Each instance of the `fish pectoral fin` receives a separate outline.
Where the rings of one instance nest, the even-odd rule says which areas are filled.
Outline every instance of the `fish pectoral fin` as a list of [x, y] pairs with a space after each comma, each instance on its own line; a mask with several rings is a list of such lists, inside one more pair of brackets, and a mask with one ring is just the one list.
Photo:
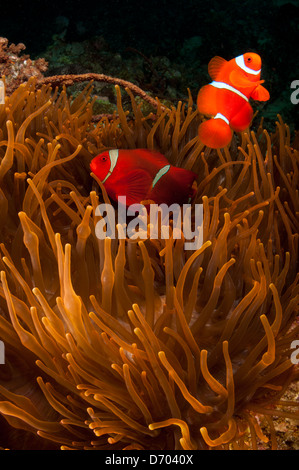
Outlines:
[[149, 174], [145, 171], [136, 169], [128, 174], [125, 179], [122, 179], [119, 183], [118, 187], [115, 191], [117, 199], [120, 196], [126, 196], [126, 202], [128, 206], [135, 203], [139, 203], [144, 200], [148, 193], [150, 189], [152, 183], [152, 179]]
[[268, 90], [261, 85], [258, 85], [255, 89], [251, 94], [251, 98], [258, 101], [265, 101], [269, 100], [270, 96]]
[[233, 86], [237, 88], [244, 88], [251, 87], [255, 84], [259, 84], [260, 82], [253, 82], [249, 80], [245, 77], [238, 71], [237, 70], [233, 70], [230, 74], [229, 78]]
[[208, 65], [208, 72], [210, 76], [213, 80], [216, 79], [219, 73], [223, 67], [227, 62], [228, 61], [218, 56], [215, 56], [215, 57], [211, 59]]

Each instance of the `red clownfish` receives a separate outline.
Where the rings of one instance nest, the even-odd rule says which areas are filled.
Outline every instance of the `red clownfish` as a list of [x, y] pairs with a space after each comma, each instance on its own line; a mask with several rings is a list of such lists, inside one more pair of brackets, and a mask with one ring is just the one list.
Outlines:
[[152, 200], [157, 204], [188, 203], [190, 198], [194, 195], [193, 183], [198, 176], [191, 171], [180, 168], [170, 165], [167, 159], [161, 154], [155, 151], [144, 149], [121, 150], [117, 149], [113, 149], [102, 153], [94, 158], [91, 162], [90, 167], [92, 172], [102, 181], [108, 194], [112, 199], [117, 200], [119, 196], [126, 196], [126, 206], [136, 203], [140, 203], [147, 200]]
[[208, 71], [213, 81], [209, 84], [201, 88], [198, 94], [197, 103], [199, 112], [205, 115], [212, 116], [212, 119], [203, 122], [199, 127], [199, 138], [204, 145], [213, 148], [220, 148], [229, 144], [233, 135], [233, 131], [238, 132], [244, 131], [250, 124], [253, 116], [253, 110], [249, 103], [249, 98], [260, 101], [267, 101], [270, 97], [269, 92], [261, 85], [265, 80], [260, 80], [261, 66], [261, 59], [259, 55], [254, 53], [246, 53], [229, 61], [217, 56], [212, 59], [208, 65]]

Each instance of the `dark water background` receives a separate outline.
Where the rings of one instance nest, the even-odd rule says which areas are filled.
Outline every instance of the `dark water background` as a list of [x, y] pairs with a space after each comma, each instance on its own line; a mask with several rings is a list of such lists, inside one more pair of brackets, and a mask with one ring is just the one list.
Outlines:
[[[158, 0], [145, 1], [127, 0], [99, 0], [95, 2], [72, 0], [52, 2], [38, 0], [29, 2], [22, 1], [6, 2], [1, 1], [1, 14], [0, 35], [8, 38], [10, 42], [26, 44], [26, 52], [33, 58], [46, 55], [49, 61], [49, 74], [73, 71], [94, 71], [97, 60], [94, 54], [89, 64], [86, 59], [96, 38], [101, 38], [106, 42], [101, 51], [101, 61], [103, 61], [103, 48], [105, 49], [108, 72], [111, 57], [118, 53], [123, 64], [132, 57], [132, 47], [139, 58], [144, 56], [149, 60], [144, 66], [152, 69], [145, 82], [139, 77], [136, 68], [136, 82], [149, 90], [152, 84], [154, 93], [159, 95], [159, 85], [162, 96], [167, 98], [167, 89], [172, 89], [172, 99], [176, 98], [175, 89], [184, 91], [189, 84], [193, 93], [209, 79], [207, 75], [207, 64], [215, 54], [229, 59], [248, 51], [254, 51], [261, 55], [263, 62], [262, 76], [271, 95], [270, 102], [262, 106], [261, 113], [269, 120], [275, 120], [277, 112], [294, 127], [299, 128], [299, 105], [293, 105], [290, 100], [292, 81], [299, 80], [299, 0], [259, 0], [232, 1], [214, 0], [209, 1], [197, 0], [172, 1]], [[82, 53], [71, 59], [63, 68], [61, 62], [55, 63], [59, 47], [65, 49], [68, 44], [70, 57], [74, 43], [78, 49], [78, 43], [84, 45]], [[168, 87], [166, 70], [167, 66], [173, 76], [178, 69], [177, 80], [173, 80]], [[156, 63], [152, 57], [163, 57], [164, 69], [155, 69]], [[122, 66], [116, 76], [134, 81], [134, 69], [129, 77], [122, 77]], [[154, 79], [164, 74], [162, 85]], [[55, 54], [46, 54], [55, 43]], [[86, 61], [79, 65], [84, 56]]]

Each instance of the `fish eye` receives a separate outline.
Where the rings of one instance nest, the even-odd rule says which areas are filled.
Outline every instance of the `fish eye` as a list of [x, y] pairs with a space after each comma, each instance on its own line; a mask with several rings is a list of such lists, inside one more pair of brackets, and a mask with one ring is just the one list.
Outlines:
[[251, 60], [251, 57], [248, 57], [247, 60], [249, 62], [251, 62], [252, 58]]
[[107, 157], [106, 156], [102, 156], [101, 160], [104, 162], [107, 161]]

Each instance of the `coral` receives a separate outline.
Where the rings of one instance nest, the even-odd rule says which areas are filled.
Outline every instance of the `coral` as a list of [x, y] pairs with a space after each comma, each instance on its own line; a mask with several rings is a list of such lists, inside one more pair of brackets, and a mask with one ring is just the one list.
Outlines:
[[[200, 117], [189, 96], [188, 102], [169, 109], [157, 102], [156, 115], [144, 115], [129, 89], [132, 111], [130, 119], [123, 110], [120, 89], [116, 86], [118, 113], [111, 121], [104, 117], [94, 126], [90, 85], [74, 100], [68, 99], [65, 86], [59, 95], [46, 84], [37, 90], [35, 80], [29, 80], [8, 97], [0, 115], [0, 208], [1, 242], [0, 331], [6, 350], [6, 365], [0, 367], [0, 413], [7, 423], [0, 442], [1, 447], [17, 448], [15, 432], [25, 433], [25, 448], [100, 449], [256, 449], [261, 443], [268, 448], [277, 448], [273, 423], [274, 415], [298, 419], [297, 403], [284, 402], [282, 395], [299, 373], [290, 360], [291, 342], [298, 337], [299, 328], [295, 321], [298, 310], [298, 166], [299, 154], [296, 140], [292, 146], [288, 127], [280, 119], [272, 136], [260, 125], [257, 131], [236, 136], [228, 150], [208, 151], [198, 142], [197, 133]], [[198, 172], [198, 190], [194, 202], [204, 205], [203, 246], [196, 251], [184, 251], [184, 239], [128, 240], [121, 238], [100, 240], [95, 236], [96, 208], [100, 201], [108, 201], [104, 187], [88, 173], [90, 160], [103, 149], [144, 147], [161, 151], [171, 163]], [[269, 437], [261, 431], [259, 416], [265, 415], [269, 424]]]
[[[96, 73], [72, 74], [55, 75], [44, 77], [43, 73], [47, 70], [48, 64], [44, 58], [40, 58], [33, 62], [28, 55], [19, 56], [20, 52], [26, 48], [24, 44], [21, 43], [17, 45], [13, 44], [8, 46], [8, 39], [4, 38], [0, 38], [0, 73], [5, 79], [5, 93], [10, 96], [17, 87], [27, 81], [32, 77], [36, 77], [36, 86], [40, 87], [50, 84], [52, 87], [66, 85], [70, 86], [79, 83], [92, 81], [115, 85], [116, 84], [123, 87], [128, 88], [135, 94], [140, 97], [146, 102], [152, 106], [157, 108], [157, 101], [135, 84], [123, 79], [112, 77], [108, 75]], [[108, 109], [110, 111], [114, 108], [113, 104], [107, 103], [107, 99], [105, 99], [105, 105], [101, 104], [96, 107], [102, 111]]]
[[146, 93], [140, 88], [136, 85], [132, 83], [125, 80], [114, 77], [111, 77], [103, 74], [89, 73], [84, 74], [76, 74], [61, 75], [46, 77], [42, 78], [37, 81], [38, 86], [46, 85], [50, 84], [53, 88], [55, 86], [68, 85], [72, 85], [79, 82], [79, 83], [83, 82], [94, 81], [107, 83], [121, 86], [127, 88], [137, 95], [150, 104], [154, 107], [158, 105], [157, 101]]
[[26, 49], [25, 45], [21, 43], [17, 44], [18, 45], [12, 44], [8, 45], [8, 39], [0, 37], [0, 76], [6, 76], [6, 92], [10, 94], [14, 90], [25, 81], [26, 81], [31, 77], [43, 78], [43, 74], [47, 69], [48, 65], [44, 58], [40, 58], [35, 60], [31, 60], [29, 55], [20, 55], [21, 52]]

